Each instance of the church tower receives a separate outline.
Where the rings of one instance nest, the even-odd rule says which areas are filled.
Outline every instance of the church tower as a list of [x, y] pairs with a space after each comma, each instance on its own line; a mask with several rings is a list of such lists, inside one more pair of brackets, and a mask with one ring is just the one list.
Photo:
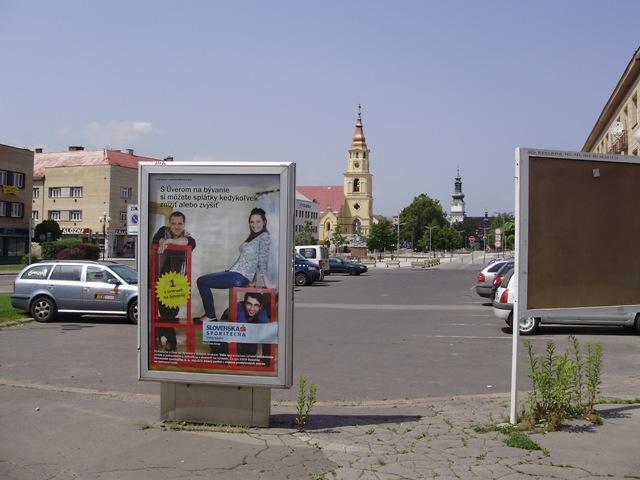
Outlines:
[[458, 168], [454, 184], [454, 192], [452, 196], [450, 211], [450, 223], [458, 223], [463, 221], [466, 213], [465, 210], [464, 194], [462, 192], [462, 183], [460, 174]]
[[367, 146], [363, 130], [360, 105], [358, 105], [358, 111], [353, 139], [348, 152], [348, 167], [344, 175], [344, 189], [345, 203], [342, 221], [344, 233], [352, 235], [369, 235], [373, 215], [372, 202], [372, 175], [370, 171], [370, 151]]

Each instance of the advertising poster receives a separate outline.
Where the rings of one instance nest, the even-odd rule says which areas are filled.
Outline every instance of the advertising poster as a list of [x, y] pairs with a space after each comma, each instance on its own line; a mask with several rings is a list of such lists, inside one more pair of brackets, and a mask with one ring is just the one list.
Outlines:
[[[247, 377], [276, 378], [283, 373], [284, 352], [287, 348], [285, 313], [289, 296], [280, 290], [286, 285], [286, 258], [282, 258], [289, 242], [288, 211], [288, 186], [283, 183], [282, 174], [261, 169], [261, 173], [225, 173], [225, 168], [212, 166], [218, 173], [208, 173], [200, 163], [190, 175], [183, 168], [179, 174], [170, 172], [174, 167], [149, 166], [150, 172], [141, 166], [146, 198], [140, 212], [147, 241], [142, 255], [146, 256], [146, 312], [141, 312], [145, 318], [146, 368], [148, 372], [196, 374], [197, 380], [234, 376], [234, 383], [252, 383]], [[185, 381], [195, 379], [187, 375]]]

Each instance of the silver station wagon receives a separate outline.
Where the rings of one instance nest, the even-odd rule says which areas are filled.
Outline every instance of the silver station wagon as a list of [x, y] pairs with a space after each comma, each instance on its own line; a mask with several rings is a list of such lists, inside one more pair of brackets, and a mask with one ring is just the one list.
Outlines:
[[75, 261], [52, 260], [38, 262], [27, 267], [20, 272], [15, 280], [11, 303], [13, 307], [29, 312], [36, 321], [46, 322], [55, 318], [58, 313], [106, 315], [126, 316], [131, 323], [138, 323], [138, 276], [135, 270], [125, 265], [112, 262], [101, 263], [81, 260]]

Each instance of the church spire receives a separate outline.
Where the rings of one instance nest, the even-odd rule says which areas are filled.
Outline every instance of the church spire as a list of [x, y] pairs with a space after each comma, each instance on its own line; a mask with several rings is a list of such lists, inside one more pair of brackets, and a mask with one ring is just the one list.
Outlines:
[[358, 108], [358, 112], [356, 122], [355, 131], [352, 143], [350, 149], [351, 150], [359, 149], [360, 150], [367, 150], [366, 140], [364, 135], [361, 114], [361, 106], [359, 103]]

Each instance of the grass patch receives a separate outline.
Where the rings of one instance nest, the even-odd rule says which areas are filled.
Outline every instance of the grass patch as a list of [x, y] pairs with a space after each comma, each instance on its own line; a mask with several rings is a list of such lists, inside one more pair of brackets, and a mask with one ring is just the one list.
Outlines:
[[0, 328], [27, 322], [31, 320], [26, 313], [11, 306], [9, 293], [0, 293]]
[[14, 265], [0, 265], [0, 271], [15, 271], [17, 272], [23, 269], [26, 265], [22, 264], [18, 264]]
[[521, 432], [511, 432], [505, 441], [505, 444], [510, 447], [523, 449], [528, 450], [542, 450], [542, 447], [525, 434]]

